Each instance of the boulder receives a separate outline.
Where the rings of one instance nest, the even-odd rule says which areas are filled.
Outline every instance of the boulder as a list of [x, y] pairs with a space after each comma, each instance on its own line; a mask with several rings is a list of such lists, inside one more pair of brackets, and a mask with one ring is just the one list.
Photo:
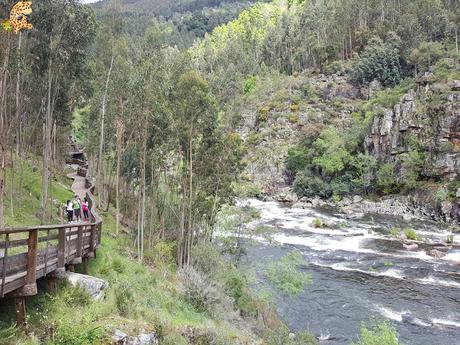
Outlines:
[[364, 199], [360, 196], [358, 195], [354, 195], [356, 196], [353, 196], [353, 203], [358, 204], [356, 203], [361, 203], [363, 200]]
[[436, 249], [433, 249], [429, 251], [428, 254], [429, 255], [431, 256], [437, 260], [438, 260], [444, 257], [445, 255], [446, 257], [446, 253], [444, 253]]
[[117, 329], [118, 330], [115, 330], [113, 335], [112, 336], [112, 344], [115, 345], [126, 345], [128, 340], [128, 335]]
[[460, 81], [458, 80], [454, 80], [452, 83], [452, 90], [455, 91], [460, 91]]
[[141, 333], [137, 338], [138, 339], [138, 343], [135, 344], [142, 345], [154, 345], [158, 344], [158, 341], [155, 333], [145, 334]]
[[406, 250], [411, 251], [415, 251], [419, 248], [418, 244], [403, 244], [403, 246]]
[[94, 300], [100, 301], [104, 299], [105, 295], [105, 291], [108, 287], [108, 283], [105, 281], [99, 278], [71, 272], [66, 272], [66, 277], [69, 282], [74, 286], [79, 286], [85, 288], [90, 295]]
[[403, 220], [407, 222], [409, 222], [413, 220], [414, 218], [413, 216], [406, 214], [404, 215], [403, 216]]
[[346, 218], [352, 220], [359, 220], [363, 218], [364, 218], [365, 214], [360, 212], [353, 212], [355, 213], [351, 213], [347, 214]]
[[114, 345], [158, 345], [158, 340], [155, 333], [142, 333], [137, 336], [129, 336], [123, 332], [117, 329], [112, 336], [112, 340], [111, 344]]

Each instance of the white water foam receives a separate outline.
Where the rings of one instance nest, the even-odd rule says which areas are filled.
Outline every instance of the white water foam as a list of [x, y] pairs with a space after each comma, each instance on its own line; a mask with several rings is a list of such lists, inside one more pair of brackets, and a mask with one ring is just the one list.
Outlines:
[[350, 237], [339, 240], [331, 238], [317, 237], [288, 236], [284, 234], [277, 234], [273, 237], [275, 241], [282, 244], [298, 245], [308, 247], [314, 250], [319, 251], [338, 251], [338, 250], [350, 252], [361, 253], [378, 254], [378, 252], [370, 249], [361, 248], [365, 238], [358, 237]]
[[343, 263], [338, 263], [330, 265], [323, 264], [319, 263], [312, 263], [313, 265], [326, 268], [329, 268], [336, 271], [353, 272], [357, 272], [377, 277], [390, 277], [396, 279], [401, 279], [399, 280], [405, 279], [402, 271], [395, 268], [389, 269], [383, 272], [376, 272], [368, 271], [356, 268], [350, 267]]
[[404, 312], [397, 312], [385, 307], [381, 306], [376, 306], [377, 311], [383, 316], [388, 319], [393, 320], [398, 322], [402, 322], [402, 314], [406, 313]]
[[436, 325], [440, 325], [444, 326], [460, 328], [460, 321], [456, 321], [447, 319], [431, 319], [432, 323]]
[[429, 277], [421, 279], [417, 279], [416, 281], [422, 284], [437, 285], [448, 287], [460, 288], [460, 283], [454, 282], [456, 281], [445, 280], [439, 279], [432, 276], [429, 276]]
[[443, 260], [452, 261], [458, 263], [460, 263], [460, 251], [454, 251], [450, 253], [448, 253], [444, 258], [443, 256]]
[[403, 322], [403, 315], [409, 315], [410, 319], [409, 323], [423, 327], [431, 327], [434, 323], [435, 322], [429, 323], [417, 318], [412, 316], [412, 313], [409, 311], [404, 311], [398, 312], [382, 306], [376, 306], [377, 311], [383, 316], [388, 319], [399, 322]]

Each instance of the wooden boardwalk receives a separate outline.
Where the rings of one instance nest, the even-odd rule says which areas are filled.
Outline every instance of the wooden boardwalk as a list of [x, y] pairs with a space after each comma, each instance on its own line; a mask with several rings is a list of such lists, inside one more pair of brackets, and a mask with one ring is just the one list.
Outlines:
[[77, 158], [71, 156], [68, 162], [74, 167], [75, 173], [70, 176], [74, 179], [72, 190], [81, 197], [87, 198], [91, 215], [90, 222], [39, 226], [20, 228], [8, 228], [0, 229], [0, 303], [6, 298], [15, 298], [18, 323], [24, 323], [25, 315], [25, 297], [37, 294], [37, 279], [46, 278], [52, 290], [55, 285], [55, 279], [64, 276], [66, 270], [73, 270], [74, 265], [82, 264], [83, 272], [87, 274], [88, 260], [95, 257], [97, 248], [101, 245], [102, 225], [102, 220], [95, 210], [94, 185], [87, 175], [87, 164], [82, 158], [80, 150]]

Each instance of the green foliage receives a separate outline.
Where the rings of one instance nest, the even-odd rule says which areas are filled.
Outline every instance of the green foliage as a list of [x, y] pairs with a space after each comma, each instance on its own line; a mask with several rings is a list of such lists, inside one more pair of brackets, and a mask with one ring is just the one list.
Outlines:
[[389, 261], [385, 261], [384, 264], [385, 267], [392, 267], [393, 265], [393, 263], [390, 259]]
[[379, 169], [377, 173], [377, 179], [379, 188], [386, 194], [391, 194], [397, 191], [399, 187], [397, 183], [395, 171], [395, 167], [393, 163], [384, 163]]
[[359, 58], [355, 62], [351, 73], [353, 82], [354, 81], [361, 84], [367, 84], [375, 80], [377, 80], [385, 86], [393, 86], [399, 83], [402, 75], [399, 57], [399, 43], [394, 44], [395, 40], [382, 41], [379, 37], [373, 37], [368, 44]]
[[439, 187], [435, 194], [435, 198], [437, 202], [443, 202], [447, 200], [449, 196], [449, 191], [444, 187]]
[[91, 297], [88, 293], [85, 288], [80, 286], [74, 287], [66, 287], [60, 297], [65, 304], [70, 307], [83, 307], [89, 305], [91, 302]]
[[404, 170], [404, 182], [405, 186], [409, 188], [413, 188], [417, 186], [417, 182], [420, 180], [425, 161], [425, 157], [424, 154], [417, 151], [410, 151], [403, 156], [402, 162], [402, 166]]
[[398, 342], [398, 337], [396, 329], [391, 325], [388, 322], [384, 321], [385, 322], [375, 323], [368, 326], [364, 324], [361, 327], [361, 333], [358, 342], [353, 342], [349, 345], [403, 345]]
[[259, 124], [267, 122], [270, 109], [269, 107], [263, 107], [258, 111], [256, 119], [256, 123]]
[[114, 289], [115, 301], [116, 307], [120, 316], [126, 317], [129, 315], [133, 308], [134, 297], [132, 292], [130, 288], [127, 283], [119, 283]]
[[390, 230], [390, 234], [391, 236], [396, 238], [399, 237], [400, 233], [400, 230], [396, 228], [391, 228]]
[[409, 60], [416, 68], [419, 72], [423, 72], [427, 70], [445, 55], [445, 50], [442, 43], [438, 42], [422, 42], [417, 48], [413, 49], [410, 55]]
[[410, 228], [406, 228], [405, 230], [404, 228], [404, 233], [406, 237], [407, 238], [411, 240], [417, 240], [418, 238], [418, 236], [415, 230]]
[[328, 127], [321, 132], [318, 139], [312, 145], [319, 154], [320, 155], [313, 159], [313, 164], [322, 169], [327, 174], [336, 174], [344, 170], [346, 165], [351, 159], [350, 153], [346, 150], [344, 138], [339, 133], [337, 129], [333, 127]]
[[252, 76], [247, 79], [246, 80], [244, 84], [244, 93], [245, 95], [250, 93], [256, 88], [256, 84], [257, 80], [255, 76]]
[[324, 228], [328, 227], [328, 224], [321, 219], [320, 218], [316, 218], [312, 221], [312, 225], [316, 228]]
[[406, 78], [397, 85], [393, 87], [377, 92], [370, 101], [367, 107], [371, 111], [378, 106], [382, 106], [389, 109], [393, 109], [396, 104], [400, 102], [402, 96], [412, 89], [415, 89], [415, 84], [414, 80], [410, 78]]
[[289, 295], [294, 296], [300, 293], [304, 290], [306, 285], [311, 284], [311, 275], [298, 271], [302, 266], [304, 267], [308, 264], [303, 260], [301, 252], [296, 251], [292, 251], [280, 260], [269, 265], [266, 271], [266, 275], [270, 283], [281, 292]]

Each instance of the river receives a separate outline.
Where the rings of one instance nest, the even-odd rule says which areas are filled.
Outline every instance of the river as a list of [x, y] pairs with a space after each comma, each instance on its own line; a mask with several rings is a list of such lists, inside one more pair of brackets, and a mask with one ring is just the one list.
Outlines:
[[[292, 297], [276, 293], [275, 300], [280, 316], [293, 331], [308, 331], [324, 339], [320, 344], [340, 345], [349, 344], [359, 333], [361, 322], [368, 321], [373, 317], [390, 319], [396, 326], [402, 342], [407, 345], [460, 345], [460, 250], [451, 249], [443, 259], [437, 261], [427, 254], [424, 246], [413, 252], [407, 251], [399, 241], [394, 240], [388, 232], [393, 227], [412, 227], [420, 235], [432, 241], [446, 240], [448, 233], [440, 224], [417, 221], [405, 222], [400, 217], [369, 215], [358, 221], [349, 220], [329, 209], [313, 209], [291, 208], [275, 202], [265, 202], [252, 199], [244, 202], [260, 211], [260, 219], [247, 226], [251, 227], [264, 226], [273, 228], [273, 244], [261, 238], [246, 243], [247, 254], [243, 259], [243, 264], [253, 267], [260, 279], [259, 288], [267, 285], [262, 273], [268, 262], [281, 258], [292, 250], [300, 250], [309, 265], [301, 269], [311, 274], [313, 282], [299, 295]], [[311, 224], [317, 217], [330, 224], [341, 224], [330, 229], [317, 229]]]

